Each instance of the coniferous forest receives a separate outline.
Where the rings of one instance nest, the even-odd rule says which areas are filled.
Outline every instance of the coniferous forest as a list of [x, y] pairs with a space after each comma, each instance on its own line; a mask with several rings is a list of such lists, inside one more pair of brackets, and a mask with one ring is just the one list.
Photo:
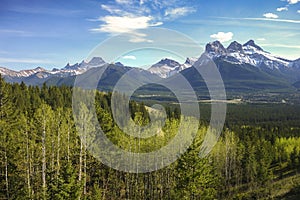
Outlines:
[[[224, 129], [218, 142], [211, 153], [203, 159], [198, 156], [203, 138], [208, 125], [209, 114], [209, 105], [203, 104], [199, 106], [203, 114], [197, 135], [193, 143], [183, 155], [174, 163], [162, 169], [153, 172], [143, 173], [127, 173], [115, 170], [106, 166], [92, 156], [86, 149], [76, 130], [72, 110], [72, 88], [65, 86], [48, 86], [44, 84], [42, 87], [6, 83], [0, 76], [0, 199], [297, 199], [300, 193], [300, 106], [285, 104], [250, 104], [228, 105], [227, 117]], [[113, 120], [110, 105], [111, 94], [97, 91], [95, 104], [98, 120], [106, 134], [116, 145], [135, 152], [142, 151], [146, 152], [163, 146], [174, 137], [180, 123], [180, 115], [178, 108], [166, 106], [167, 119], [163, 131], [147, 140], [140, 140], [138, 147], [128, 142], [129, 138], [120, 130]], [[149, 120], [146, 102], [130, 101], [131, 118], [140, 125], [147, 124]], [[89, 109], [82, 106], [83, 111]]]

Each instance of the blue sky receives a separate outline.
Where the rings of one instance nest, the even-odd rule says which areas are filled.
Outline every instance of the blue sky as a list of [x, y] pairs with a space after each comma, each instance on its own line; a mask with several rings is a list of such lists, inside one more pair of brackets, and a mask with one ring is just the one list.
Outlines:
[[[178, 31], [193, 39], [198, 44], [203, 47], [208, 42], [219, 39], [225, 46], [234, 40], [244, 43], [250, 39], [254, 40], [267, 51], [286, 58], [295, 59], [300, 57], [300, 0], [270, 0], [266, 1], [256, 0], [247, 1], [235, 0], [230, 1], [218, 0], [209, 1], [199, 0], [170, 0], [166, 1], [156, 0], [115, 0], [107, 1], [85, 0], [74, 0], [70, 1], [58, 0], [1, 0], [0, 11], [0, 65], [16, 70], [32, 68], [39, 66], [49, 69], [64, 67], [68, 62], [72, 64], [85, 59], [98, 44], [111, 37], [120, 34], [129, 32], [132, 36], [127, 38], [128, 42], [136, 43], [151, 42], [141, 31], [154, 27], [160, 27]], [[125, 55], [118, 60], [128, 65], [139, 66], [146, 66], [159, 60], [163, 57], [170, 57], [183, 62], [185, 58], [178, 58], [168, 52], [145, 50]], [[191, 52], [190, 57], [199, 55], [203, 52]]]

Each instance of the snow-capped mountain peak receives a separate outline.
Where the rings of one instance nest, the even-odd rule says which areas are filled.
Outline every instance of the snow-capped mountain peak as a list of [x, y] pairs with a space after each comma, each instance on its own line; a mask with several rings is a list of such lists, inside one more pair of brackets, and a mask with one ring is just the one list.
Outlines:
[[197, 60], [196, 58], [187, 58], [185, 62], [186, 63], [181, 64], [171, 59], [166, 58], [164, 59], [163, 59], [157, 63], [151, 66], [148, 70], [150, 73], [155, 74], [161, 77], [162, 78], [167, 78], [179, 72], [192, 66]]
[[159, 62], [153, 65], [154, 66], [169, 66], [167, 67], [175, 68], [179, 66], [181, 64], [171, 59], [167, 58], [164, 59], [160, 60]]
[[234, 64], [249, 64], [253, 66], [257, 67], [261, 69], [281, 69], [289, 67], [291, 61], [276, 56], [269, 53], [265, 51], [252, 40], [250, 40], [243, 45], [235, 41], [230, 44], [226, 49], [223, 46], [219, 41], [211, 42], [206, 45], [206, 54], [213, 59], [220, 59], [226, 62]]
[[84, 61], [84, 60], [80, 63], [75, 63], [74, 65], [70, 65], [70, 63], [66, 63], [68, 64], [61, 70], [70, 71], [77, 71], [81, 72], [91, 68], [94, 67], [104, 66], [102, 65], [106, 64], [104, 60], [100, 57], [94, 57], [88, 62]]
[[100, 57], [93, 57], [87, 64], [90, 66], [100, 66], [105, 64], [105, 61]]
[[77, 63], [73, 64], [75, 65], [70, 65], [70, 63], [66, 63], [68, 64], [62, 69], [67, 70], [75, 70], [79, 68], [81, 66]]
[[188, 57], [185, 62], [184, 64], [192, 66], [198, 59], [199, 58], [192, 57]]
[[227, 51], [230, 52], [235, 52], [244, 53], [243, 46], [239, 43], [235, 41], [233, 42], [227, 47]]
[[256, 44], [255, 44], [254, 40], [250, 39], [252, 40], [250, 40], [243, 45], [243, 47], [248, 48], [250, 48], [251, 47], [260, 51], [264, 51], [261, 47]]
[[205, 47], [207, 53], [218, 55], [223, 55], [227, 53], [227, 51], [223, 45], [218, 41], [213, 41], [215, 42], [211, 42], [206, 45], [206, 49]]

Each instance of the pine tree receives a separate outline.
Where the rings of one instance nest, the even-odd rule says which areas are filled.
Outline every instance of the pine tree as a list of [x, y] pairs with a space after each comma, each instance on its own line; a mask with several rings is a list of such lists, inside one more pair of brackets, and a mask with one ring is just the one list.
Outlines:
[[10, 174], [9, 175], [10, 168], [9, 157], [11, 156], [8, 154], [12, 153], [9, 148], [12, 147], [11, 144], [11, 139], [13, 139], [12, 135], [14, 131], [13, 128], [15, 122], [14, 121], [14, 112], [12, 108], [12, 99], [9, 95], [10, 93], [10, 89], [9, 85], [4, 81], [0, 73], [0, 146], [1, 172], [0, 176], [2, 181], [1, 180], [0, 184], [5, 186], [0, 188], [5, 188], [5, 192], [3, 194], [1, 190], [1, 192], [5, 198], [9, 199], [11, 191], [10, 190], [10, 182], [9, 178]]
[[41, 164], [42, 162], [41, 169], [41, 175], [42, 181], [41, 186], [42, 186], [41, 190], [43, 199], [47, 199], [47, 171], [51, 169], [46, 166], [49, 165], [51, 151], [52, 145], [51, 141], [53, 136], [53, 131], [52, 133], [53, 127], [53, 119], [54, 115], [53, 111], [50, 106], [44, 103], [42, 103], [35, 113], [35, 123], [38, 134], [40, 138], [41, 144], [40, 143], [41, 153]]
[[78, 181], [83, 184], [83, 194], [85, 198], [87, 194], [87, 149], [86, 151], [87, 146], [90, 142], [88, 141], [92, 140], [91, 136], [92, 136], [95, 130], [93, 121], [92, 120], [92, 115], [89, 110], [87, 106], [81, 102], [79, 106], [79, 109], [77, 114], [75, 115], [76, 119], [76, 123], [78, 130], [80, 138], [80, 145], [79, 162], [79, 166]]

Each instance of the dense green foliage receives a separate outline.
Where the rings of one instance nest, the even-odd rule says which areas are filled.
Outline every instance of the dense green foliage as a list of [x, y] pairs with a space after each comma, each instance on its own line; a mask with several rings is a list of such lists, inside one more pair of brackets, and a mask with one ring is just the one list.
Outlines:
[[[199, 158], [200, 146], [206, 133], [208, 116], [204, 117], [193, 144], [184, 155], [171, 165], [155, 172], [140, 174], [120, 172], [106, 166], [92, 156], [85, 150], [84, 143], [80, 138], [75, 127], [71, 106], [72, 89], [68, 87], [45, 86], [40, 88], [21, 84], [7, 84], [0, 76], [0, 199], [255, 199], [282, 198], [289, 193], [295, 195], [299, 194], [300, 182], [299, 172], [300, 160], [300, 107], [296, 105], [230, 105], [226, 124], [222, 135], [218, 143], [210, 154], [205, 158]], [[110, 94], [97, 92], [95, 105], [99, 122], [109, 138], [116, 144], [123, 148], [136, 152], [145, 152], [160, 148], [170, 141], [174, 136], [180, 123], [179, 110], [172, 107], [167, 109], [168, 118], [162, 131], [149, 139], [140, 140], [137, 150], [137, 141], [127, 136], [117, 127], [112, 117], [110, 106]], [[132, 119], [141, 126], [149, 122], [149, 115], [144, 104], [131, 101], [130, 106]], [[209, 113], [209, 107], [201, 105], [205, 113]]]

